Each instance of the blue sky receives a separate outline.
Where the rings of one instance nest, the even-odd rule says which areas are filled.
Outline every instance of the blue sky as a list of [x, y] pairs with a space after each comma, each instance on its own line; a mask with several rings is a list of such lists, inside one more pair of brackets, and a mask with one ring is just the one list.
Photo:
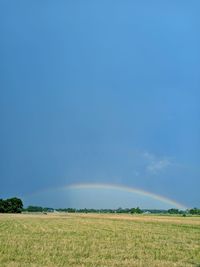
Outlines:
[[[119, 184], [138, 188], [171, 198], [188, 206], [200, 206], [199, 190], [200, 186], [200, 74], [200, 34], [199, 1], [55, 1], [0, 1], [0, 158], [0, 197], [7, 197], [15, 195], [20, 196], [77, 183], [100, 183]], [[108, 202], [108, 206], [113, 204], [111, 198]], [[78, 194], [74, 193], [74, 198], [78, 199]]]

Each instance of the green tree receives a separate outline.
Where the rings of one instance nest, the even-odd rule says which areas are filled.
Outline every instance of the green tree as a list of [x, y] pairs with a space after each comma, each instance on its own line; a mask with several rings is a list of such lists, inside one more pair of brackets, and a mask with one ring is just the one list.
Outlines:
[[5, 199], [7, 200], [0, 199], [0, 212], [5, 213], [21, 213], [21, 212], [23, 208], [23, 204], [22, 200], [16, 197], [12, 197], [14, 198]]
[[2, 199], [0, 199], [0, 213], [4, 213], [5, 211], [5, 201]]
[[29, 212], [43, 212], [43, 207], [37, 206], [28, 206], [26, 210]]
[[133, 208], [130, 210], [131, 214], [138, 213], [136, 214], [141, 214], [142, 212], [142, 211], [138, 206], [137, 208]]
[[7, 204], [8, 212], [13, 213], [21, 213], [23, 208], [23, 204], [22, 200], [16, 197], [11, 198], [6, 200]]
[[196, 208], [192, 208], [194, 209], [190, 209], [189, 212], [190, 214], [195, 215], [200, 215], [200, 209]]
[[174, 208], [170, 209], [168, 211], [169, 214], [179, 214], [179, 210]]

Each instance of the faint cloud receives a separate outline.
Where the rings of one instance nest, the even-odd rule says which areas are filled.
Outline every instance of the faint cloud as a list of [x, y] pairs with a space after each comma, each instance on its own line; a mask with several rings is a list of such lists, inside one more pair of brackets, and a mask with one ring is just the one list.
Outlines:
[[146, 170], [148, 173], [152, 173], [155, 174], [165, 170], [170, 166], [172, 165], [172, 162], [167, 158], [159, 158], [153, 154], [148, 152], [144, 152], [146, 153], [143, 153], [143, 156], [146, 160]]
[[156, 162], [153, 162], [147, 166], [147, 170], [151, 172], [156, 172], [161, 171], [165, 169], [169, 166], [171, 165], [170, 161], [166, 159], [161, 160]]

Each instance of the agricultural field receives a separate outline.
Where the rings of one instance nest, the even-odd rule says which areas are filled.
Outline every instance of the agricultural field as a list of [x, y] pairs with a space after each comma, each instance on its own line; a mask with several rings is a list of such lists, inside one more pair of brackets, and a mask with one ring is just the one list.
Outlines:
[[200, 217], [157, 216], [151, 215], [130, 215], [108, 214], [67, 214], [60, 213], [56, 214], [21, 214], [17, 215], [5, 214], [0, 215], [0, 266], [19, 267], [32, 267], [43, 266], [47, 267], [72, 266], [98, 266], [102, 267], [123, 266], [143, 266], [147, 267], [156, 266], [160, 267], [185, 266], [200, 266]]

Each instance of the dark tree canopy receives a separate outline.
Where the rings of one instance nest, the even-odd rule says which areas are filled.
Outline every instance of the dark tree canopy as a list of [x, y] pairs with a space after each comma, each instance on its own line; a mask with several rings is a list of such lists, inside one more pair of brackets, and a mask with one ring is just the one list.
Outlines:
[[0, 213], [21, 213], [23, 208], [23, 204], [22, 200], [16, 197], [12, 197], [14, 198], [5, 199], [7, 200], [0, 199]]

